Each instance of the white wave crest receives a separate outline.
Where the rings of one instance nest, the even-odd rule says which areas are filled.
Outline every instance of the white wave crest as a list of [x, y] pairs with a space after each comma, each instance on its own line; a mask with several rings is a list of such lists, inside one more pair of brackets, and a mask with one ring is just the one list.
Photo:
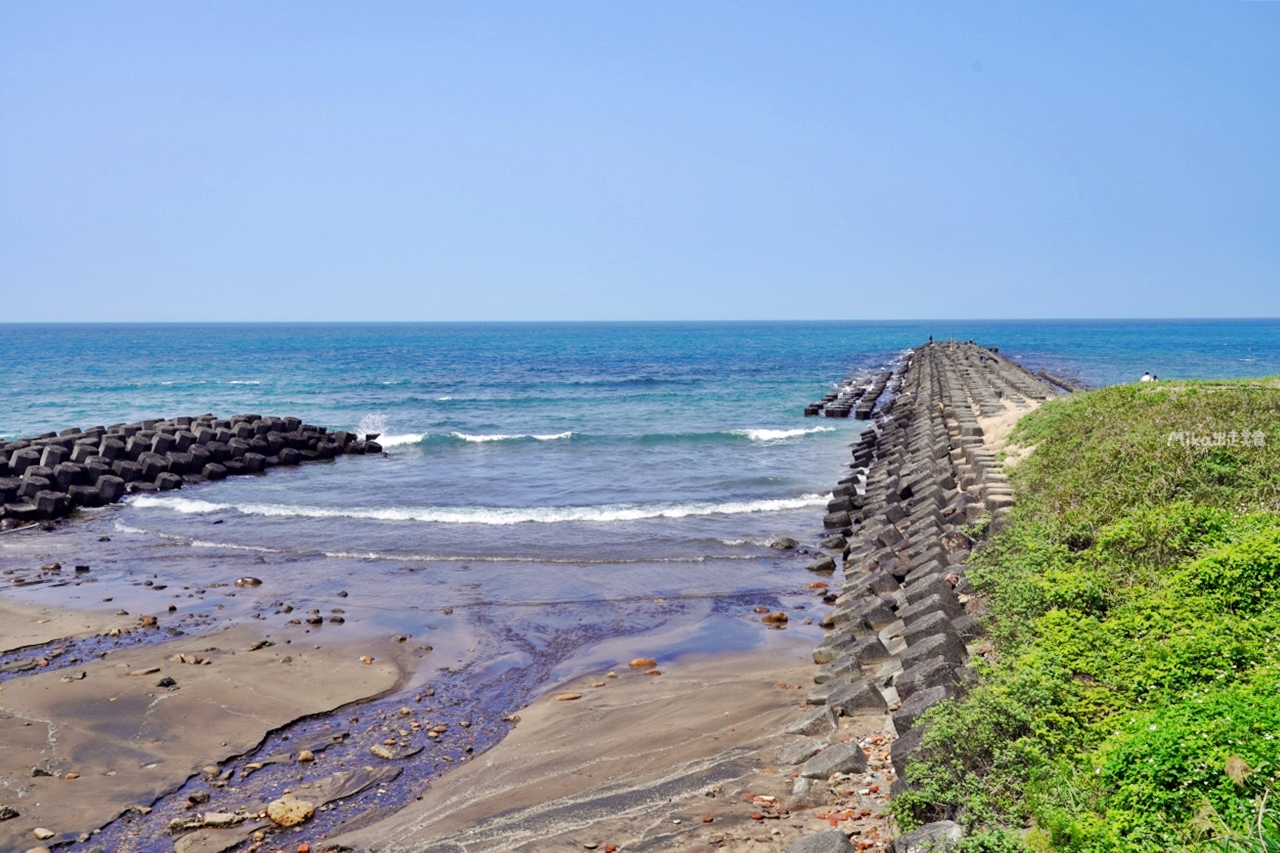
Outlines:
[[835, 431], [834, 427], [821, 426], [810, 428], [799, 428], [787, 430], [757, 429], [731, 430], [730, 434], [744, 436], [753, 441], [772, 441], [798, 437], [809, 434]]
[[428, 434], [382, 435], [375, 441], [385, 449], [391, 447], [416, 444], [424, 440]]
[[428, 507], [342, 508], [246, 503], [231, 504], [179, 497], [140, 495], [130, 499], [131, 505], [138, 508], [161, 508], [185, 514], [202, 514], [230, 510], [249, 515], [272, 517], [343, 518], [457, 524], [507, 525], [527, 523], [609, 522], [711, 515], [729, 515], [797, 509], [826, 504], [829, 496], [811, 494], [793, 498], [719, 503], [705, 502], [625, 504], [567, 507]]
[[249, 385], [254, 386], [261, 385], [261, 381], [245, 380], [232, 380], [227, 383], [233, 385]]
[[453, 437], [470, 443], [483, 443], [505, 441], [526, 440], [531, 439], [541, 441], [548, 441], [572, 438], [573, 433], [569, 431], [564, 433], [539, 435], [521, 434], [483, 434], [475, 435], [458, 432], [449, 433]]

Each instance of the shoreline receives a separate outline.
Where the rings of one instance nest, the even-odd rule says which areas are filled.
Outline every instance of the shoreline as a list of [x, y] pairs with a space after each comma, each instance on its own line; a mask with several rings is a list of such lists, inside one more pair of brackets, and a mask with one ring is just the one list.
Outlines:
[[[258, 842], [248, 833], [272, 828], [258, 818], [267, 797], [294, 793], [281, 768], [293, 765], [299, 791], [333, 787], [315, 774], [324, 758], [302, 767], [281, 742], [268, 742], [294, 722], [314, 718], [297, 732], [312, 737], [338, 721], [334, 709], [351, 705], [353, 726], [363, 714], [379, 718], [360, 742], [363, 756], [382, 741], [398, 762], [414, 755], [421, 728], [445, 720], [439, 734], [452, 745], [435, 759], [434, 770], [405, 777], [383, 801], [367, 798], [352, 811], [317, 818], [286, 838], [351, 845], [372, 851], [411, 849], [470, 850], [499, 841], [526, 851], [570, 844], [643, 850], [685, 845], [789, 844], [820, 829], [854, 837], [862, 849], [886, 849], [893, 831], [885, 814], [891, 787], [903, 784], [894, 772], [898, 735], [924, 709], [918, 699], [904, 715], [898, 686], [915, 646], [957, 633], [973, 638], [973, 616], [943, 601], [937, 609], [956, 624], [923, 637], [901, 618], [918, 603], [916, 591], [944, 581], [953, 597], [963, 580], [964, 548], [939, 547], [960, 523], [977, 521], [980, 511], [999, 517], [1011, 499], [987, 446], [1005, 435], [1022, 412], [998, 396], [943, 396], [955, 410], [938, 416], [916, 373], [924, 347], [895, 374], [889, 397], [854, 447], [854, 475], [841, 480], [825, 523], [829, 536], [822, 544], [836, 559], [822, 558], [808, 568], [830, 577], [841, 562], [846, 574], [832, 578], [834, 609], [821, 620], [834, 630], [818, 645], [795, 638], [742, 651], [664, 660], [661, 675], [647, 676], [623, 668], [575, 678], [556, 687], [546, 680], [555, 668], [507, 695], [536, 694], [512, 732], [500, 720], [473, 720], [478, 705], [450, 718], [446, 708], [466, 700], [465, 683], [430, 686], [422, 663], [409, 667], [410, 646], [374, 636], [373, 626], [326, 629], [317, 685], [334, 684], [338, 659], [349, 660], [361, 642], [401, 661], [392, 686], [298, 713], [261, 732], [214, 762], [225, 769], [202, 782], [221, 782], [218, 806], [245, 817], [233, 828], [188, 824], [184, 851], [246, 845], [245, 850], [276, 850], [283, 837], [270, 834]], [[110, 652], [110, 663], [90, 664], [82, 686], [108, 670], [175, 648], [182, 655], [220, 635], [320, 640], [262, 590], [208, 623], [188, 625], [202, 633]], [[199, 809], [182, 809], [179, 798], [193, 788], [180, 780], [176, 785], [128, 788], [163, 800], [163, 815], [130, 814], [108, 833], [126, 850], [171, 850], [174, 839], [133, 840]], [[933, 419], [926, 458], [936, 482], [903, 488], [923, 446], [912, 437], [913, 411]], [[878, 624], [870, 614], [867, 575], [892, 575], [895, 619]], [[495, 637], [457, 622], [450, 659], [474, 636], [473, 661], [496, 663]], [[402, 689], [410, 681], [426, 688], [398, 711], [373, 701]], [[848, 639], [873, 638], [883, 656], [872, 659], [849, 658]], [[845, 751], [852, 757], [823, 774], [806, 769]], [[259, 774], [246, 756], [286, 756]], [[834, 697], [846, 684], [858, 697], [865, 684], [879, 701]], [[26, 692], [58, 675], [51, 672], [19, 678]], [[958, 522], [941, 520], [940, 511], [954, 510], [954, 495], [965, 495]], [[919, 695], [935, 700], [951, 695], [950, 687], [929, 685]], [[945, 432], [949, 453], [944, 467], [934, 448]], [[627, 644], [625, 632], [606, 641], [613, 652]], [[222, 585], [203, 578], [198, 595]], [[531, 820], [540, 827], [536, 836], [520, 834]], [[356, 754], [334, 749], [342, 766]], [[850, 633], [851, 619], [867, 626], [863, 633]], [[245, 669], [246, 685], [265, 676]], [[824, 647], [832, 652], [814, 677]], [[54, 627], [32, 635], [40, 638], [65, 629]], [[916, 572], [940, 560], [941, 571]], [[572, 649], [558, 666], [582, 656]], [[76, 839], [64, 832], [53, 843]], [[331, 809], [348, 807], [338, 796]], [[559, 702], [565, 692], [581, 698]]]

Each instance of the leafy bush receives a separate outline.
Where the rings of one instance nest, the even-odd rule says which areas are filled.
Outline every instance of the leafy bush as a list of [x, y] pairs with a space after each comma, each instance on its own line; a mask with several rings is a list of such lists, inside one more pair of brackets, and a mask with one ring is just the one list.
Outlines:
[[[930, 712], [921, 758], [904, 769], [916, 788], [893, 799], [894, 814], [904, 826], [954, 812], [973, 829], [972, 844], [1015, 844], [973, 850], [1027, 850], [1021, 832], [1039, 848], [1093, 853], [1190, 849], [1231, 839], [1260, 839], [1259, 792], [1280, 789], [1280, 443], [1270, 431], [1280, 412], [1280, 382], [1161, 383], [1159, 387], [1122, 386], [1050, 402], [1022, 420], [1013, 439], [1036, 449], [1011, 473], [1019, 498], [1005, 530], [973, 558], [969, 575], [983, 603], [991, 649], [980, 663], [980, 681], [962, 701], [944, 703]], [[1205, 813], [1219, 821], [1209, 841], [1201, 841]], [[1261, 445], [1226, 438], [1265, 431]], [[1245, 781], [1229, 772], [1229, 760], [1250, 771]], [[1221, 446], [1204, 446], [1199, 437], [1223, 435]]]

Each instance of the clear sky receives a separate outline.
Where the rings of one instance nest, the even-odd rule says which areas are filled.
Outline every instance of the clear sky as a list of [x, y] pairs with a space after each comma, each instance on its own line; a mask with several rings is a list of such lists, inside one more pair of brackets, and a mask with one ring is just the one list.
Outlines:
[[692, 2], [84, 2], [0, 0], [0, 320], [494, 320], [1280, 316], [1280, 2]]

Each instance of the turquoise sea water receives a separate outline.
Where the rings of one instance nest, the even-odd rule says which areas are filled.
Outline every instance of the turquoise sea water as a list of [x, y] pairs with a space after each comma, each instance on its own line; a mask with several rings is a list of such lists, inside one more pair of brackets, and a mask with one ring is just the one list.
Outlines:
[[[149, 496], [98, 512], [99, 519], [165, 550], [223, 548], [373, 564], [390, 561], [431, 567], [438, 577], [463, 562], [501, 564], [509, 598], [590, 599], [641, 586], [663, 594], [718, 591], [771, 583], [743, 572], [741, 562], [773, 566], [778, 555], [764, 546], [772, 535], [812, 538], [828, 489], [840, 473], [845, 447], [864, 425], [852, 420], [801, 417], [804, 404], [820, 397], [835, 380], [881, 368], [927, 337], [975, 339], [1027, 364], [1096, 385], [1135, 380], [1145, 369], [1167, 378], [1280, 374], [1280, 321], [1115, 322], [595, 324], [508, 324], [0, 326], [9, 369], [0, 376], [0, 436], [179, 414], [251, 412], [296, 415], [317, 425], [382, 432], [387, 458], [355, 458]], [[435, 594], [449, 600], [467, 598], [447, 580]], [[311, 582], [322, 584], [331, 572], [318, 570]]]

